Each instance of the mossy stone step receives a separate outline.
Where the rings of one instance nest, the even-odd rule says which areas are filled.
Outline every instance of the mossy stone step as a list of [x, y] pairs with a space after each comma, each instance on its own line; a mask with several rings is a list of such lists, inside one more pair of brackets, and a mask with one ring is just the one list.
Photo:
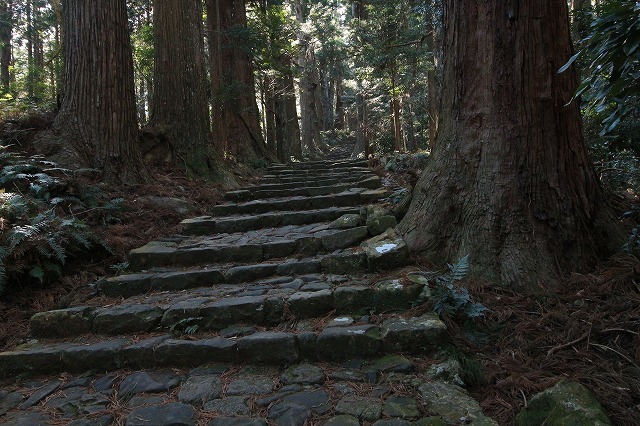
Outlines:
[[21, 346], [14, 350], [0, 353], [0, 377], [7, 378], [20, 374], [53, 374], [61, 372], [106, 371], [130, 367], [143, 368], [164, 367], [193, 367], [215, 362], [243, 362], [276, 365], [290, 364], [304, 360], [332, 361], [349, 358], [349, 355], [357, 354], [359, 358], [372, 358], [386, 353], [433, 354], [441, 350], [446, 341], [446, 326], [434, 313], [414, 318], [391, 317], [379, 325], [368, 324], [326, 328], [320, 332], [290, 332], [264, 331], [237, 338], [212, 337], [176, 339], [169, 335], [152, 337], [141, 341], [131, 338], [119, 338], [90, 343], [83, 342], [45, 343], [34, 343]]
[[332, 221], [346, 214], [359, 214], [360, 206], [347, 206], [345, 207], [330, 207], [326, 208], [300, 211], [291, 211], [271, 212], [260, 214], [237, 215], [221, 217], [204, 216], [182, 220], [183, 228], [182, 232], [186, 235], [210, 235], [218, 233], [234, 233], [269, 228], [327, 222]]
[[295, 169], [281, 169], [270, 172], [262, 177], [274, 176], [281, 177], [298, 176], [302, 177], [319, 176], [325, 176], [328, 174], [342, 174], [351, 173], [355, 174], [362, 173], [368, 174], [372, 173], [370, 169], [366, 167], [337, 167], [323, 170], [315, 169], [303, 169], [299, 168]]
[[343, 179], [347, 178], [354, 179], [362, 179], [367, 177], [376, 176], [367, 170], [363, 170], [359, 171], [349, 171], [325, 173], [314, 175], [300, 175], [296, 174], [284, 175], [264, 175], [260, 181], [266, 184], [273, 183], [291, 183], [298, 182], [302, 187], [306, 183], [313, 182], [319, 179]]
[[311, 256], [340, 249], [346, 248], [359, 243], [370, 236], [367, 225], [348, 229], [327, 229], [308, 234], [294, 234], [290, 236], [276, 237], [258, 239], [244, 243], [231, 240], [227, 243], [207, 240], [189, 240], [184, 244], [169, 242], [151, 242], [144, 246], [131, 250], [128, 257], [131, 270], [138, 271], [158, 267], [187, 267], [207, 264], [226, 263], [258, 263], [272, 259], [294, 255]]
[[153, 332], [172, 329], [185, 321], [201, 330], [220, 330], [236, 324], [256, 326], [274, 326], [284, 321], [306, 319], [325, 316], [332, 312], [339, 314], [364, 315], [372, 311], [383, 313], [397, 312], [408, 309], [417, 302], [424, 286], [415, 283], [403, 284], [397, 280], [385, 280], [372, 285], [331, 285], [321, 281], [310, 283], [294, 278], [290, 281], [274, 285], [254, 284], [245, 286], [241, 292], [235, 292], [233, 286], [223, 286], [206, 291], [200, 291], [192, 297], [179, 293], [147, 298], [140, 298], [131, 302], [105, 307], [93, 307], [89, 306], [41, 312], [31, 316], [31, 328], [33, 335], [40, 337], [69, 337], [89, 333], [118, 335], [124, 334]]
[[341, 183], [323, 186], [317, 186], [297, 187], [285, 189], [245, 189], [227, 192], [224, 196], [225, 200], [237, 202], [246, 201], [254, 199], [276, 198], [281, 197], [304, 196], [310, 196], [327, 195], [344, 191], [354, 187], [369, 189], [375, 189], [380, 188], [381, 184], [379, 177], [370, 177], [358, 181], [355, 183]]
[[310, 169], [323, 170], [332, 169], [338, 167], [368, 167], [368, 162], [365, 160], [340, 160], [338, 161], [307, 161], [299, 163], [291, 163], [271, 165], [265, 170], [274, 171], [284, 169], [301, 169], [305, 170]]
[[285, 211], [297, 211], [321, 209], [332, 207], [344, 207], [360, 205], [365, 205], [377, 201], [387, 195], [388, 191], [384, 189], [377, 189], [371, 190], [364, 188], [354, 188], [335, 194], [322, 195], [306, 197], [302, 196], [256, 200], [240, 203], [229, 202], [213, 207], [212, 212], [212, 216], [226, 216], [244, 214], [261, 214], [270, 212]]
[[372, 175], [370, 176], [356, 176], [340, 178], [332, 178], [320, 177], [311, 181], [307, 180], [295, 181], [292, 182], [268, 183], [263, 182], [255, 185], [251, 185], [243, 188], [249, 190], [273, 190], [296, 189], [304, 187], [321, 187], [339, 184], [351, 184], [350, 187], [356, 187], [358, 182], [374, 178], [379, 179], [377, 176]]

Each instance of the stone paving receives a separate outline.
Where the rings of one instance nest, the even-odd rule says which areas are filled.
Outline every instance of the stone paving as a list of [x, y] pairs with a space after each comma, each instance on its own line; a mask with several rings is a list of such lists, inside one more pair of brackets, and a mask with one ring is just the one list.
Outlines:
[[494, 425], [464, 389], [460, 365], [443, 355], [448, 343], [446, 325], [434, 314], [410, 314], [426, 284], [395, 277], [392, 271], [409, 263], [407, 247], [393, 229], [398, 221], [379, 203], [388, 193], [363, 161], [335, 159], [272, 166], [259, 185], [229, 192], [209, 217], [184, 219], [184, 233], [153, 241], [131, 252], [127, 273], [91, 283], [97, 295], [85, 305], [37, 313], [31, 319], [31, 339], [15, 349], [0, 353], [0, 423], [12, 425], [325, 425], [435, 425], [458, 424]]

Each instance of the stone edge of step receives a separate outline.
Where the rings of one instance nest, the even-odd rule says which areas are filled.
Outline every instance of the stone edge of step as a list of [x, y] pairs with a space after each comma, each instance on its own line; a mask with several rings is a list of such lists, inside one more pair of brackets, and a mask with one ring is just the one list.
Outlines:
[[150, 368], [162, 366], [189, 367], [218, 362], [240, 362], [262, 364], [289, 364], [304, 360], [317, 361], [336, 361], [352, 358], [370, 358], [387, 353], [436, 354], [446, 342], [447, 326], [434, 314], [427, 314], [420, 317], [409, 318], [395, 317], [387, 319], [380, 326], [371, 324], [340, 327], [328, 327], [319, 332], [289, 332], [265, 331], [238, 338], [173, 339], [170, 335], [157, 336], [141, 341], [118, 338], [91, 343], [30, 344], [12, 351], [0, 353], [0, 377], [6, 378], [20, 374], [51, 374], [57, 372], [79, 372], [93, 370], [106, 371], [129, 367], [136, 368]]
[[234, 294], [229, 296], [215, 297], [201, 295], [188, 299], [176, 297], [174, 301], [144, 304], [139, 302], [118, 304], [106, 307], [82, 306], [36, 313], [31, 318], [31, 333], [37, 337], [74, 337], [87, 333], [114, 335], [122, 334], [158, 332], [169, 330], [187, 321], [201, 330], [220, 330], [238, 323], [260, 326], [275, 326], [286, 321], [306, 319], [327, 315], [333, 312], [337, 315], [365, 315], [371, 310], [383, 313], [403, 311], [419, 302], [425, 284], [413, 283], [404, 286], [399, 280], [382, 280], [373, 285], [345, 285], [332, 288], [309, 291], [286, 288], [275, 288], [276, 292], [265, 291], [261, 294]]

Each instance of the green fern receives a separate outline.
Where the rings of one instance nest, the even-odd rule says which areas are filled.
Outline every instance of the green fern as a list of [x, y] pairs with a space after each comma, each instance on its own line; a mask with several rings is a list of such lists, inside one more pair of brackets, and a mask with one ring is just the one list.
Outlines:
[[449, 272], [436, 276], [434, 288], [430, 288], [427, 284], [423, 293], [424, 299], [429, 299], [433, 304], [433, 310], [440, 315], [445, 315], [450, 316], [461, 315], [471, 318], [476, 318], [484, 314], [488, 310], [485, 306], [479, 303], [472, 302], [471, 297], [466, 288], [462, 287], [457, 287], [455, 283], [466, 278], [470, 270], [469, 256], [467, 255], [454, 264], [448, 264]]
[[96, 223], [105, 222], [106, 211], [111, 221], [117, 221], [116, 212], [122, 210], [124, 199], [101, 200], [99, 190], [83, 190], [70, 194], [60, 176], [73, 176], [72, 172], [40, 157], [24, 157], [0, 146], [0, 294], [19, 281], [23, 285], [32, 282], [44, 284], [60, 277], [69, 258], [99, 246], [111, 253], [110, 247], [92, 232], [86, 222], [78, 218], [78, 212], [85, 212], [82, 218]]
[[466, 255], [453, 265], [449, 264], [448, 265], [450, 272], [448, 275], [450, 282], [460, 281], [467, 277], [470, 269], [469, 264], [469, 257], [470, 256]]

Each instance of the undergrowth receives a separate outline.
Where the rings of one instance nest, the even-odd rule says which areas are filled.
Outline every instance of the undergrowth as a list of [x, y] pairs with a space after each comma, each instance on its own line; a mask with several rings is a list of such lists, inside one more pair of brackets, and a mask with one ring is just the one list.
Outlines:
[[467, 289], [456, 284], [467, 277], [470, 267], [468, 255], [464, 257], [454, 264], [448, 264], [449, 271], [444, 273], [428, 273], [422, 274], [426, 280], [426, 284], [423, 291], [420, 296], [420, 301], [425, 301], [429, 300], [432, 304], [434, 312], [441, 316], [454, 317], [459, 317], [462, 319], [472, 319], [483, 315], [488, 309], [482, 304], [473, 302]]
[[73, 180], [76, 172], [61, 168], [39, 156], [24, 156], [0, 145], [0, 294], [25, 286], [50, 283], [60, 277], [69, 259], [82, 253], [95, 252], [109, 253], [109, 247], [91, 231], [87, 221], [109, 223], [117, 220], [117, 212], [122, 209], [122, 200], [116, 199], [103, 201], [91, 190], [79, 190], [80, 185], [74, 185]]

